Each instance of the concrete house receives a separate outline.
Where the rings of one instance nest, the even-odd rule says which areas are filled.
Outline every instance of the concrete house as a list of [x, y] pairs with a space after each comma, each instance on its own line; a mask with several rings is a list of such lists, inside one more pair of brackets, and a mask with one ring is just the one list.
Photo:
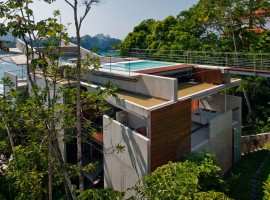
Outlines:
[[[103, 85], [105, 80], [109, 80], [120, 88], [115, 96], [108, 96], [106, 100], [110, 108], [103, 116], [101, 120], [102, 129], [95, 135], [88, 135], [92, 145], [83, 145], [84, 156], [85, 160], [90, 162], [96, 160], [100, 160], [100, 169], [104, 174], [104, 186], [124, 191], [135, 185], [138, 179], [170, 161], [181, 161], [187, 152], [203, 150], [215, 154], [218, 162], [224, 173], [241, 157], [241, 146], [240, 139], [241, 135], [242, 111], [241, 97], [227, 95], [227, 90], [240, 84], [241, 80], [233, 78], [227, 72], [225, 67], [191, 64], [160, 62], [127, 58], [107, 58], [101, 57], [102, 67], [97, 71], [87, 70], [81, 83], [82, 88], [90, 92], [95, 92], [95, 88]], [[71, 161], [76, 158], [76, 153], [71, 145], [62, 143], [62, 150], [67, 161]], [[118, 152], [116, 147], [120, 145], [124, 147], [123, 152]], [[59, 87], [67, 87], [66, 82], [59, 82]], [[86, 175], [90, 180], [94, 181], [94, 175]], [[67, 52], [73, 51], [70, 46]], [[42, 86], [42, 78], [38, 81]], [[84, 55], [87, 51], [82, 49]], [[67, 86], [72, 87], [72, 83]], [[133, 193], [129, 191], [127, 195]]]
[[[127, 77], [120, 74], [113, 74], [104, 70], [95, 72], [89, 71], [85, 77], [86, 80], [90, 80], [94, 83], [99, 84], [108, 79], [119, 86], [119, 90], [115, 97], [108, 97], [107, 101], [112, 107], [113, 112], [108, 116], [103, 116], [104, 183], [106, 187], [111, 187], [120, 191], [124, 191], [128, 188], [132, 187], [140, 177], [154, 171], [157, 167], [172, 161], [179, 161], [187, 153], [191, 151], [198, 151], [203, 149], [216, 155], [218, 162], [221, 167], [223, 172], [227, 171], [241, 156], [240, 147], [241, 125], [241, 98], [232, 96], [226, 94], [226, 90], [239, 84], [241, 80], [230, 78], [229, 74], [223, 73], [222, 69], [206, 66], [179, 64], [170, 66], [138, 71]], [[119, 144], [125, 146], [124, 152], [120, 153], [112, 150]], [[85, 85], [90, 92], [93, 86]]]

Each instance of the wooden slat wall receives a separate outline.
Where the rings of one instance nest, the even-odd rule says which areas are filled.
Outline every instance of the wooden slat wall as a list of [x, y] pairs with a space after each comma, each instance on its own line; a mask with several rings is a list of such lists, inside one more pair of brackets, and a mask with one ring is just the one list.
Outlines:
[[160, 166], [168, 163], [168, 161], [176, 161], [183, 157], [183, 155], [191, 150], [191, 99], [187, 99], [187, 100], [175, 103], [171, 105], [151, 111], [151, 139], [150, 137], [151, 145], [151, 171], [153, 171]]
[[218, 85], [222, 83], [221, 72], [221, 70], [215, 69], [206, 69], [198, 68], [194, 68], [195, 74], [195, 80], [198, 81], [209, 83], [217, 84]]

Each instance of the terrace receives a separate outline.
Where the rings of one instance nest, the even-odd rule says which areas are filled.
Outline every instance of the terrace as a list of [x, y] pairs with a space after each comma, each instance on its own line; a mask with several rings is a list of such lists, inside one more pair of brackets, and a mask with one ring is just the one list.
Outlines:
[[152, 107], [157, 106], [166, 102], [168, 102], [168, 100], [157, 98], [146, 95], [138, 94], [130, 92], [122, 91], [118, 91], [116, 94], [118, 97], [138, 105], [142, 106], [146, 108], [148, 108]]

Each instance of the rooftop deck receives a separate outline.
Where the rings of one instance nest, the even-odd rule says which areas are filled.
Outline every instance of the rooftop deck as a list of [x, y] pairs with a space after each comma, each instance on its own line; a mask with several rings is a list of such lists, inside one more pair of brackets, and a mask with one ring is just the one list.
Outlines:
[[211, 93], [215, 93], [224, 89], [227, 88], [233, 87], [239, 84], [240, 84], [241, 80], [236, 78], [231, 78], [231, 83], [227, 84], [216, 85], [214, 84], [199, 82], [190, 82], [178, 84], [178, 98], [182, 98], [193, 97], [197, 98], [205, 95], [209, 95]]
[[213, 84], [207, 83], [182, 83], [178, 85], [178, 98], [180, 98], [188, 96], [210, 89], [217, 87], [218, 86]]
[[166, 102], [168, 102], [168, 100], [161, 99], [153, 97], [146, 95], [134, 93], [122, 91], [120, 91], [115, 94], [120, 98], [122, 98], [133, 103], [140, 105], [146, 108], [148, 108], [156, 106]]
[[[199, 82], [187, 82], [178, 84], [178, 97], [179, 99], [192, 98], [197, 98], [224, 90], [226, 88], [232, 87], [239, 84], [240, 83], [240, 79], [232, 78], [230, 84], [225, 84], [217, 85], [209, 83]], [[125, 91], [120, 91], [116, 93], [116, 94], [119, 98], [124, 99], [132, 103], [134, 103], [143, 107], [148, 108], [154, 107], [163, 104], [167, 102], [169, 102], [169, 100], [162, 99], [154, 97], [147, 95]]]

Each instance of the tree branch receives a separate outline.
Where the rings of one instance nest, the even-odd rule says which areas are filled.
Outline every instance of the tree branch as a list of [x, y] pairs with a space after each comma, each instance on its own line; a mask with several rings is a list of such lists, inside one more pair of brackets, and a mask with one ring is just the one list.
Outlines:
[[67, 0], [64, 1], [74, 9], [74, 6]]

